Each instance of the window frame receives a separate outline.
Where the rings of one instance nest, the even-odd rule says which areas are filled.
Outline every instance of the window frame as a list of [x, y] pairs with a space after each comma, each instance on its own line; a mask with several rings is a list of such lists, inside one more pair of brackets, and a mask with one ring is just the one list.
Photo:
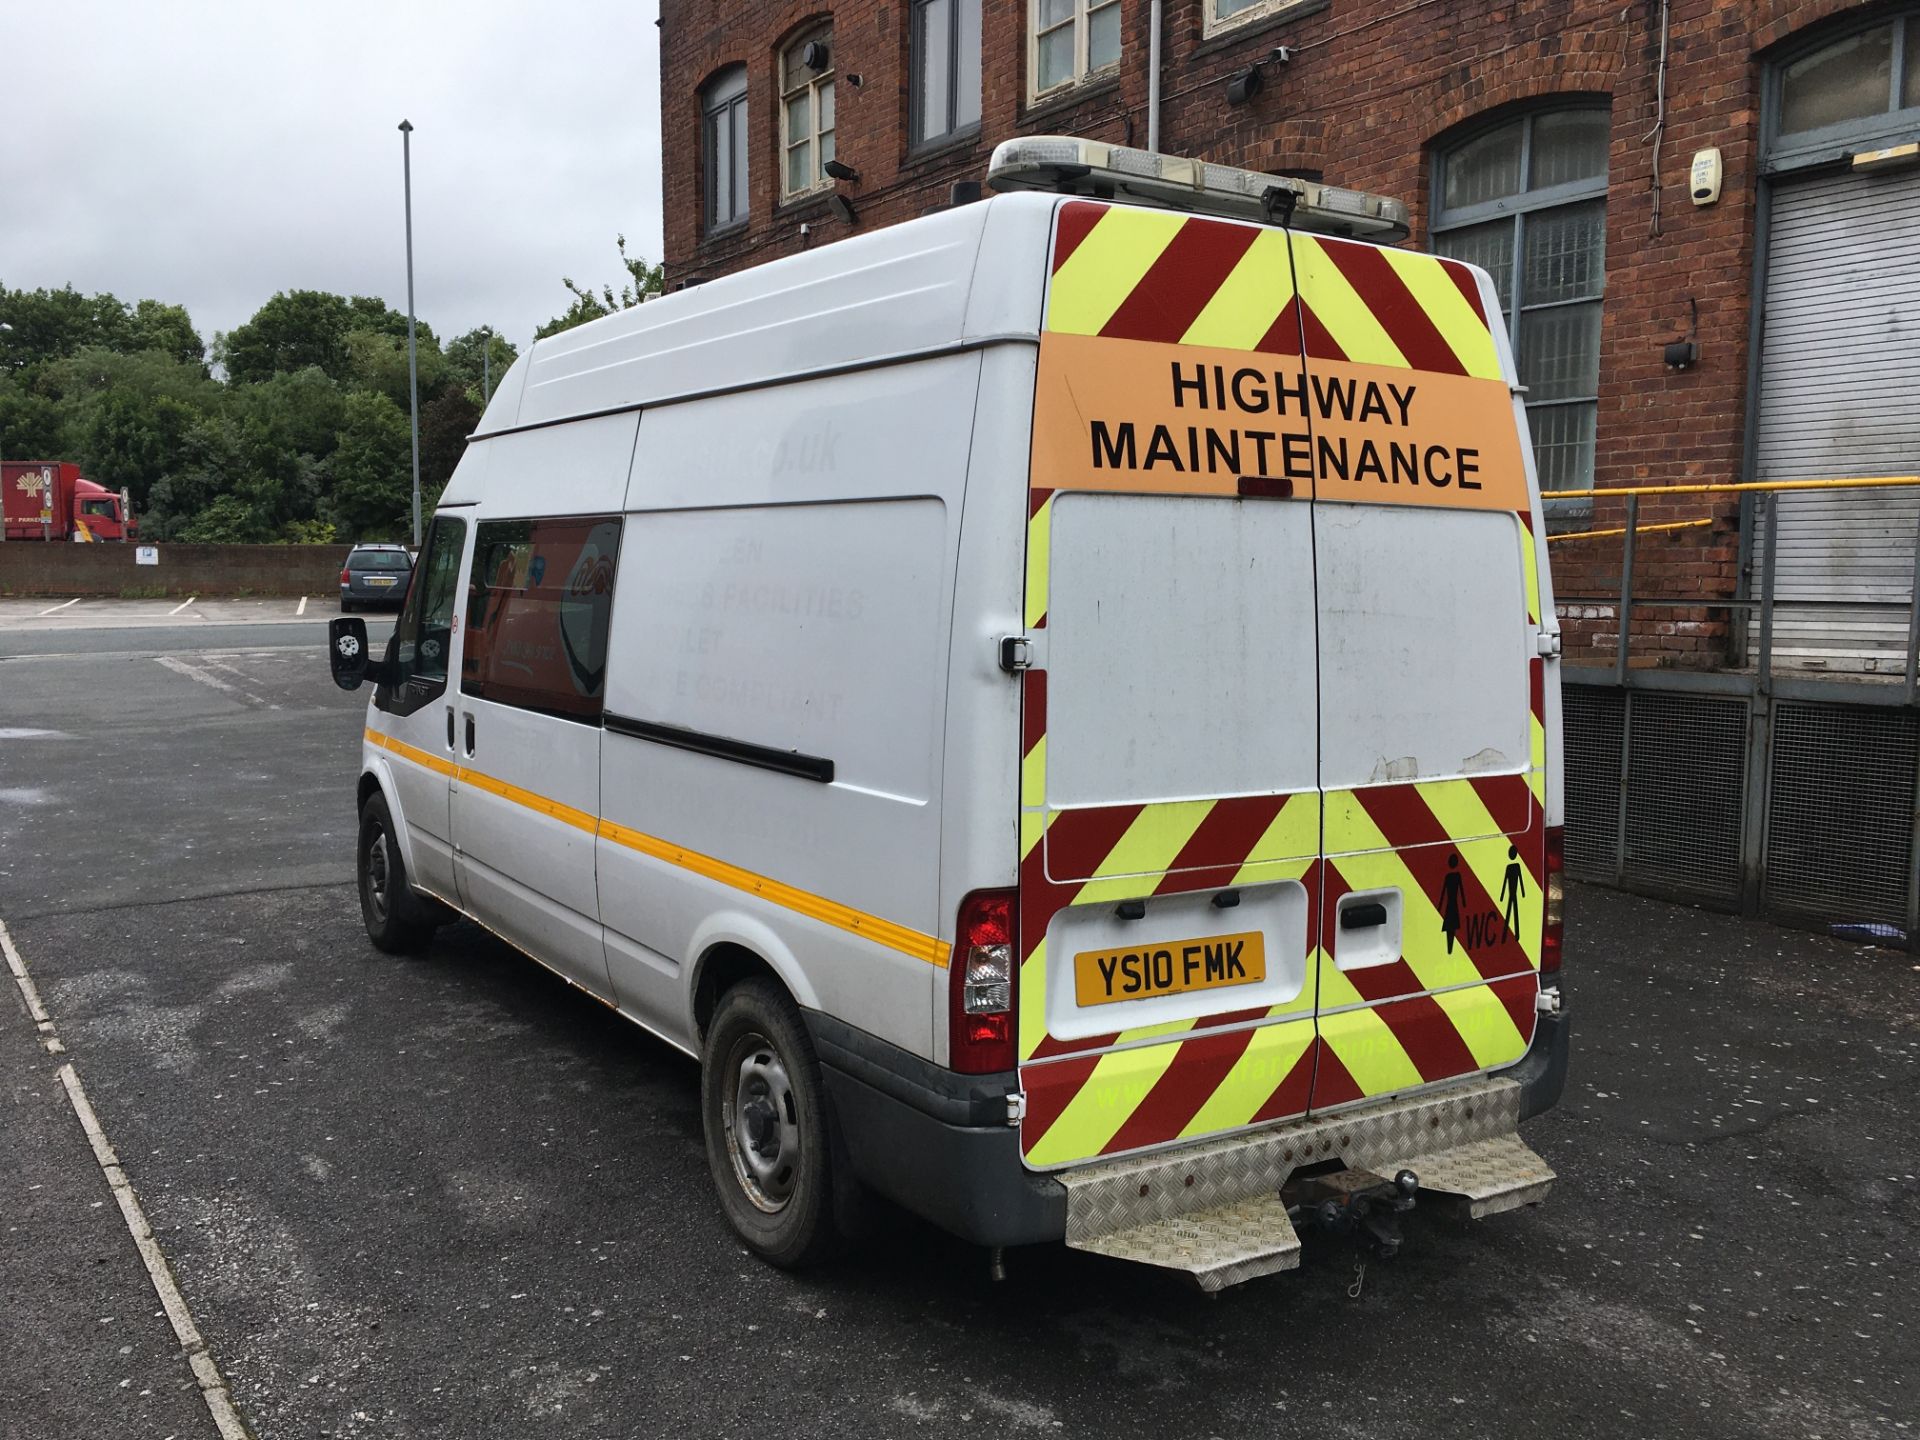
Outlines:
[[[615, 513], [476, 518], [466, 589], [467, 609], [463, 626], [464, 639], [459, 689], [461, 697], [590, 727], [600, 727], [605, 717], [606, 671], [612, 650], [611, 627], [620, 556], [625, 536], [625, 516]], [[485, 634], [489, 651], [493, 637], [489, 629], [494, 616], [483, 613], [476, 616], [476, 604], [493, 591], [482, 569], [487, 545], [503, 543], [485, 533], [490, 527], [578, 527], [586, 532], [610, 524], [616, 531], [610, 574], [604, 597], [604, 624], [598, 693], [578, 698], [592, 702], [592, 714], [530, 703], [523, 698], [507, 698], [488, 691], [489, 677], [479, 677], [476, 688], [469, 688], [468, 661], [474, 658], [476, 637]], [[538, 538], [530, 535], [524, 543], [537, 546]]]
[[[1029, 103], [1064, 94], [1075, 88], [1119, 73], [1124, 56], [1124, 30], [1119, 54], [1111, 64], [1093, 70], [1089, 64], [1091, 18], [1094, 11], [1116, 8], [1124, 22], [1124, 9], [1118, 0], [1071, 0], [1073, 12], [1068, 20], [1042, 27], [1040, 7], [1045, 0], [1028, 0], [1027, 51], [1027, 92]], [[1074, 32], [1074, 63], [1070, 78], [1043, 88], [1039, 85], [1040, 43], [1043, 33], [1050, 34], [1070, 25]]]
[[[1920, 139], [1920, 105], [1898, 105], [1905, 81], [1906, 42], [1909, 34], [1920, 31], [1920, 7], [1876, 14], [1862, 22], [1837, 29], [1822, 28], [1816, 38], [1786, 51], [1766, 65], [1762, 85], [1762, 173], [1769, 174], [1848, 159], [1859, 149]], [[1890, 30], [1891, 54], [1888, 107], [1879, 113], [1808, 130], [1783, 134], [1780, 129], [1787, 69], [1849, 40], [1884, 27]]]
[[[748, 79], [745, 64], [734, 64], [715, 73], [699, 90], [701, 113], [700, 152], [703, 191], [702, 216], [704, 235], [719, 235], [747, 225], [751, 214], [748, 120]], [[718, 190], [718, 155], [717, 130], [724, 120], [730, 161], [738, 168], [728, 192], [726, 215], [722, 218]]]
[[[1601, 174], [1448, 209], [1443, 202], [1449, 160], [1475, 141], [1519, 121], [1522, 129], [1518, 167], [1523, 187], [1532, 170], [1534, 128], [1543, 118], [1577, 112], [1596, 113], [1611, 119], [1611, 105], [1597, 99], [1535, 106], [1518, 114], [1508, 113], [1453, 135], [1445, 145], [1432, 147], [1428, 248], [1436, 254], [1441, 236], [1497, 221], [1512, 225], [1513, 245], [1507, 284], [1509, 302], [1503, 319], [1518, 371], [1521, 354], [1521, 333], [1526, 314], [1589, 305], [1599, 305], [1604, 326], [1607, 267], [1603, 250], [1597, 295], [1529, 304], [1525, 284], [1527, 217], [1597, 200], [1601, 201], [1603, 238], [1610, 177], [1605, 169]], [[1522, 396], [1531, 423], [1533, 411], [1591, 406], [1596, 416], [1594, 462], [1597, 469], [1599, 388], [1597, 371], [1593, 395], [1563, 396], [1537, 402]], [[1554, 491], [1542, 486], [1541, 496], [1551, 515], [1573, 518], [1592, 514], [1589, 500], [1554, 500]], [[1585, 484], [1568, 488], [1593, 489], [1594, 472], [1587, 473]]]
[[1203, 0], [1202, 13], [1203, 22], [1202, 29], [1203, 38], [1208, 38], [1297, 10], [1317, 5], [1319, 0], [1257, 0], [1240, 11], [1223, 16], [1218, 13], [1219, 0]]
[[[453, 639], [460, 631], [453, 618], [460, 612], [461, 582], [466, 566], [468, 540], [472, 529], [467, 516], [442, 513], [434, 515], [386, 650], [389, 662], [399, 667], [403, 678], [398, 682], [384, 682], [375, 690], [374, 703], [379, 710], [397, 716], [410, 715], [439, 699], [446, 692], [453, 667]], [[423, 679], [414, 673], [412, 660], [402, 658], [401, 649], [410, 630], [417, 645], [432, 577], [442, 537], [452, 538], [455, 545], [447, 607], [446, 665], [440, 675]]]
[[[926, 99], [920, 80], [922, 72], [918, 50], [921, 12], [937, 0], [908, 0], [908, 154], [913, 154], [947, 145], [963, 137], [981, 132], [984, 95], [983, 53], [984, 0], [943, 0], [948, 6], [947, 45], [947, 122], [941, 130], [921, 133], [924, 120]], [[972, 37], [976, 72], [980, 80], [982, 93], [975, 96], [975, 118], [962, 124], [958, 120], [960, 88], [962, 31], [961, 10], [963, 4], [973, 5], [976, 24]]]
[[[775, 78], [780, 120], [779, 181], [782, 204], [803, 200], [832, 189], [833, 178], [825, 173], [821, 147], [822, 136], [834, 134], [837, 126], [837, 93], [835, 126], [821, 126], [821, 97], [823, 88], [833, 92], [837, 73], [833, 22], [829, 19], [806, 26], [777, 52]], [[828, 65], [823, 71], [813, 72], [800, 84], [789, 87], [787, 81], [790, 60], [802, 69], [807, 68], [797, 54], [816, 40], [828, 46]], [[803, 144], [811, 146], [814, 179], [804, 187], [794, 188], [789, 185], [791, 152]], [[804, 92], [808, 95], [809, 133], [797, 140], [790, 133], [790, 100]]]

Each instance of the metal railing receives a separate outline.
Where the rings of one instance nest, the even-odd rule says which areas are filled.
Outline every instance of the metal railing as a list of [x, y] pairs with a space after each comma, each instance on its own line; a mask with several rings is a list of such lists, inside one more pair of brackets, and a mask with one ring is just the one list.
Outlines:
[[[1546, 492], [1544, 500], [1624, 500], [1624, 525], [1549, 535], [1549, 545], [1618, 537], [1623, 541], [1618, 594], [1608, 597], [1556, 597], [1565, 605], [1614, 603], [1617, 628], [1613, 669], [1617, 683], [1625, 684], [1630, 666], [1632, 626], [1636, 606], [1720, 610], [1757, 617], [1756, 682], [1764, 693], [1773, 683], [1779, 509], [1776, 497], [1779, 493], [1840, 490], [1920, 489], [1920, 475], [1666, 485], [1644, 485]], [[1761, 537], [1758, 596], [1636, 596], [1634, 589], [1639, 537], [1646, 534], [1677, 531], [1713, 525], [1718, 517], [1639, 524], [1639, 498], [1727, 494], [1755, 496], [1754, 533]], [[1920, 535], [1917, 531], [1908, 607], [1907, 637], [1902, 680], [1904, 702], [1911, 705], [1920, 697]]]

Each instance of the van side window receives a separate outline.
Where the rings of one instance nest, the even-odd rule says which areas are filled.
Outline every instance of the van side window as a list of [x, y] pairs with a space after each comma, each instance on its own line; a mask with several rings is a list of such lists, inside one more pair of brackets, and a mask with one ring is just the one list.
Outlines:
[[469, 592], [461, 687], [464, 695], [597, 726], [601, 717], [614, 580], [622, 527], [617, 516], [482, 522], [479, 526]]
[[408, 593], [394, 631], [389, 654], [400, 669], [401, 678], [377, 691], [375, 702], [378, 708], [397, 715], [410, 714], [444, 694], [448, 678], [448, 654], [452, 639], [452, 614], [466, 537], [466, 521], [444, 515], [435, 519], [409, 585]]

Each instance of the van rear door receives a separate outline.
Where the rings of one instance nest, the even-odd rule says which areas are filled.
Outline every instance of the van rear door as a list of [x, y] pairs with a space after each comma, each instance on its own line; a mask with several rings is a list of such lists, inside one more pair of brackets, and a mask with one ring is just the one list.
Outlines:
[[1519, 1060], [1532, 1035], [1544, 918], [1545, 770], [1538, 594], [1527, 478], [1516, 404], [1501, 370], [1479, 284], [1465, 267], [1436, 257], [1299, 233], [1292, 237], [1307, 387], [1285, 425], [1311, 440], [1324, 834], [1317, 984], [1320, 1045], [1311, 1102], [1316, 1111], [1501, 1067]]
[[1237, 384], [1249, 403], [1276, 367], [1298, 374], [1300, 346], [1285, 233], [1072, 200], [1058, 210], [1036, 398], [1029, 499], [1026, 626], [1036, 663], [1024, 678], [1021, 807], [1019, 1050], [1027, 1108], [1021, 1136], [1029, 1165], [1052, 1167], [1297, 1115], [1307, 1107], [1314, 1062], [1314, 946], [1319, 920], [1318, 700], [1310, 486], [1259, 485], [1243, 500], [1240, 475], [1278, 474], [1268, 433], [1208, 438], [1192, 419], [1221, 398], [1207, 358], [1245, 363]]

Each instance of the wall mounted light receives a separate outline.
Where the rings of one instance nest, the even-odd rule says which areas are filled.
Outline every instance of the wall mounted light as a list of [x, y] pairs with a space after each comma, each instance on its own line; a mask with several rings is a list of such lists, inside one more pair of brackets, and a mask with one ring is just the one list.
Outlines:
[[855, 181], [860, 179], [859, 173], [855, 168], [836, 158], [824, 161], [822, 167], [825, 174], [836, 180]]
[[1291, 47], [1279, 46], [1272, 49], [1263, 59], [1232, 75], [1227, 82], [1227, 94], [1230, 105], [1238, 106], [1250, 103], [1264, 88], [1264, 66], [1287, 64], [1293, 55]]
[[1663, 361], [1670, 368], [1677, 370], [1687, 370], [1697, 363], [1699, 356], [1699, 348], [1697, 342], [1697, 300], [1689, 296], [1690, 316], [1688, 338], [1667, 343], [1663, 349]]
[[851, 202], [844, 196], [836, 194], [828, 199], [828, 210], [838, 219], [850, 226], [856, 222], [856, 212]]

